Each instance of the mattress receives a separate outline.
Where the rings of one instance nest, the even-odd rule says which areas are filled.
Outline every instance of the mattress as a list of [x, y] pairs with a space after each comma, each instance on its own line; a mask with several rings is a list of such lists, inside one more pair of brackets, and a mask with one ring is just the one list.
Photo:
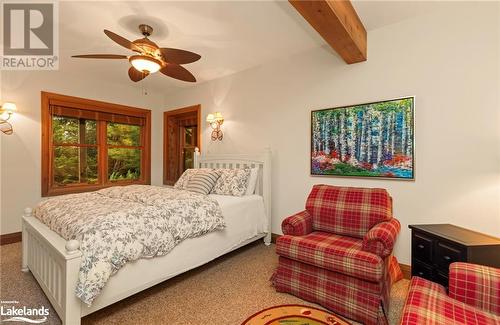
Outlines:
[[110, 303], [118, 301], [134, 293], [123, 288], [131, 287], [126, 283], [133, 281], [138, 284], [134, 291], [138, 292], [146, 288], [206, 263], [233, 250], [248, 240], [264, 233], [267, 229], [267, 220], [265, 213], [263, 198], [258, 195], [252, 195], [239, 197], [210, 194], [210, 196], [217, 200], [221, 208], [226, 224], [226, 229], [209, 233], [200, 237], [187, 239], [177, 245], [171, 252], [164, 256], [147, 259], [142, 259], [129, 263], [110, 278], [103, 290], [90, 307], [82, 305], [82, 316], [89, 314], [103, 307], [102, 302]]

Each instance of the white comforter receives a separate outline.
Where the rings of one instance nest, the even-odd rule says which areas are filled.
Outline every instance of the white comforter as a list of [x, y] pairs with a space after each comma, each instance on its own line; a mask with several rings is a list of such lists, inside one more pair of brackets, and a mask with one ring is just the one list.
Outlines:
[[184, 239], [199, 236], [225, 227], [220, 207], [216, 200], [207, 196], [186, 191], [160, 187], [139, 185], [113, 187], [93, 192], [67, 195], [51, 198], [41, 202], [35, 209], [35, 216], [66, 240], [75, 239], [79, 241], [82, 254], [82, 260], [75, 294], [84, 302], [90, 305], [100, 292], [111, 275], [117, 271], [128, 262], [141, 258], [165, 255]]

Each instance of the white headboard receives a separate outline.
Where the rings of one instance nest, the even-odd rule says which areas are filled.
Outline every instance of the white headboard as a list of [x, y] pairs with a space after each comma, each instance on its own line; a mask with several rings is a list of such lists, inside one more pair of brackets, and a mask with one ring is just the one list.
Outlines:
[[255, 193], [263, 197], [266, 215], [268, 219], [268, 231], [269, 243], [271, 236], [271, 150], [267, 147], [264, 152], [259, 154], [209, 154], [205, 155], [201, 154], [198, 148], [196, 148], [194, 158], [194, 168], [225, 168], [229, 169], [242, 168], [259, 168], [258, 178]]

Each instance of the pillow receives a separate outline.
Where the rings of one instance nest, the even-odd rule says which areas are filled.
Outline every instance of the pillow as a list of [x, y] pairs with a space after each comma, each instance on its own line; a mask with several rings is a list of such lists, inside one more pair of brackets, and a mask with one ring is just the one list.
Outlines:
[[190, 178], [187, 185], [186, 190], [197, 193], [206, 195], [210, 193], [216, 182], [221, 174], [221, 170], [200, 170]]
[[184, 190], [186, 189], [190, 179], [199, 171], [202, 171], [213, 170], [209, 168], [201, 168], [199, 169], [188, 169], [184, 171], [184, 172], [177, 181], [174, 185], [174, 189]]
[[259, 170], [260, 169], [256, 167], [251, 169], [248, 184], [247, 189], [245, 195], [251, 195], [255, 193], [256, 186]]
[[213, 194], [227, 195], [238, 196], [242, 196], [246, 193], [251, 171], [249, 167], [244, 169], [221, 169], [221, 175], [215, 184], [211, 192]]

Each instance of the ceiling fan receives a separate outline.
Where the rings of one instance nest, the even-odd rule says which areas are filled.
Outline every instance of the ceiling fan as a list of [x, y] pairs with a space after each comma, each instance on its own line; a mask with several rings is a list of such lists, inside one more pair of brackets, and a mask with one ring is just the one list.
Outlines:
[[124, 47], [137, 53], [129, 56], [124, 55], [106, 54], [75, 55], [71, 57], [78, 58], [103, 59], [128, 59], [132, 66], [128, 69], [128, 75], [132, 81], [137, 82], [143, 79], [149, 75], [158, 71], [167, 76], [180, 80], [190, 82], [196, 82], [196, 78], [186, 69], [180, 65], [191, 63], [198, 60], [202, 57], [195, 53], [185, 50], [170, 48], [161, 48], [155, 43], [147, 38], [153, 33], [153, 27], [142, 23], [139, 28], [144, 38], [138, 39], [132, 42], [108, 30], [103, 31], [111, 40]]

